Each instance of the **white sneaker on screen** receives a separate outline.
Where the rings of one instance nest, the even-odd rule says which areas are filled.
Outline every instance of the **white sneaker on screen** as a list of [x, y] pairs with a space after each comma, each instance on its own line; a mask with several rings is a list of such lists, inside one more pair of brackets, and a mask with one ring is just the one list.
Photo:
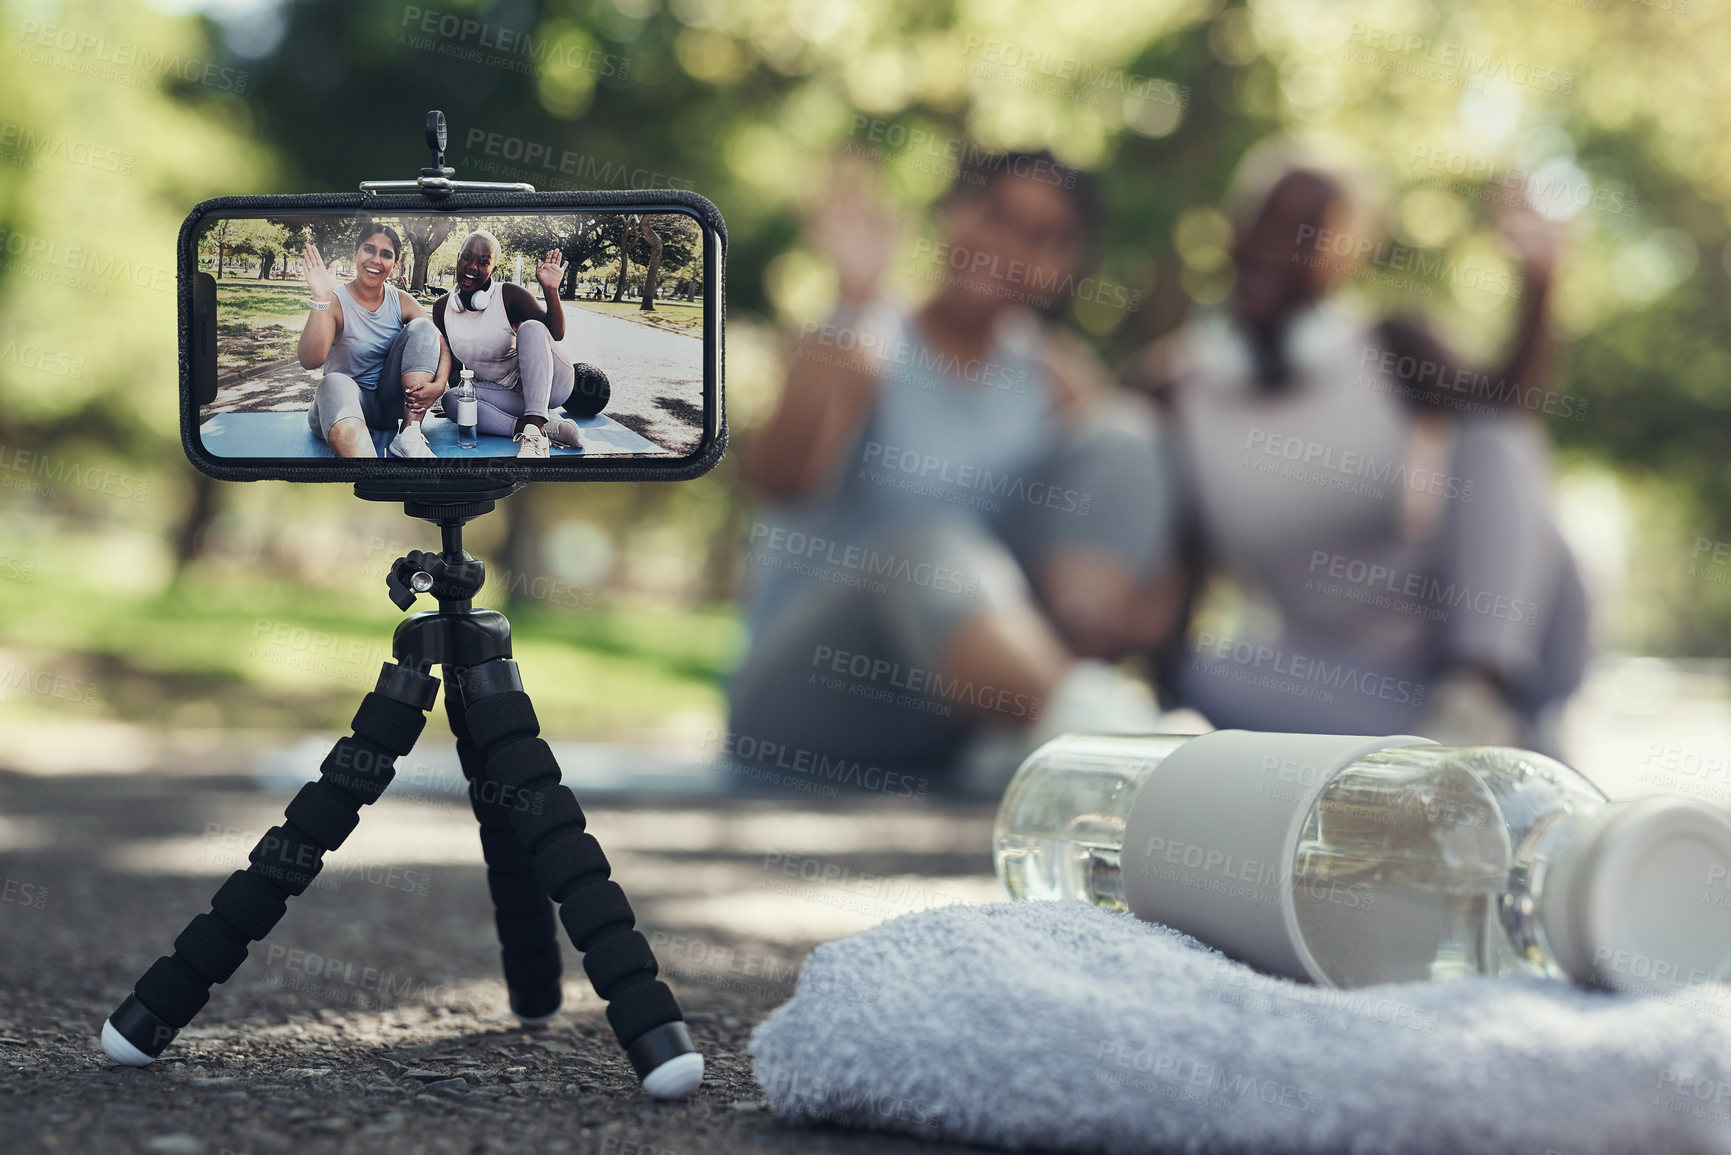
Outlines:
[[553, 445], [575, 449], [582, 449], [581, 431], [576, 421], [568, 418], [550, 417], [544, 429], [545, 434]]
[[532, 423], [526, 423], [520, 431], [515, 434], [515, 440], [519, 442], [519, 449], [517, 455], [518, 459], [544, 459], [550, 457], [550, 443], [547, 436], [540, 427]]
[[433, 458], [437, 456], [428, 443], [419, 422], [408, 424], [394, 436], [387, 449], [391, 456], [409, 458]]

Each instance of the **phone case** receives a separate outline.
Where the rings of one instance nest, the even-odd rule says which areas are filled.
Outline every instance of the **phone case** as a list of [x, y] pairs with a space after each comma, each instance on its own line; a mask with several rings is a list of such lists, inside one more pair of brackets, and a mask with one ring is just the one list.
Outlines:
[[[180, 356], [180, 408], [182, 447], [193, 465], [211, 478], [233, 481], [269, 480], [389, 483], [411, 489], [424, 484], [428, 490], [520, 484], [535, 481], [678, 481], [696, 478], [711, 470], [725, 453], [727, 434], [724, 402], [726, 225], [720, 213], [709, 199], [685, 190], [634, 191], [456, 193], [436, 198], [421, 194], [348, 193], [219, 197], [198, 204], [182, 224], [177, 247]], [[715, 352], [705, 359], [704, 406], [706, 417], [702, 440], [694, 454], [661, 462], [643, 458], [553, 458], [526, 465], [514, 458], [450, 459], [434, 466], [408, 459], [228, 458], [206, 453], [199, 437], [193, 359], [197, 226], [208, 217], [230, 214], [258, 215], [314, 211], [445, 212], [461, 214], [532, 210], [623, 210], [689, 212], [715, 241], [717, 259], [704, 261], [705, 296], [717, 304], [705, 321], [705, 346]]]

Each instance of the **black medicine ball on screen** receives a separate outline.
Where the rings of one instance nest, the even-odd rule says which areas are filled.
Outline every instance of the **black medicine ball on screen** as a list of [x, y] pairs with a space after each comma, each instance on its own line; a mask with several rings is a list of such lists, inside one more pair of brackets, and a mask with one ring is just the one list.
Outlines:
[[601, 369], [585, 363], [574, 363], [575, 377], [573, 392], [561, 408], [574, 419], [584, 419], [600, 414], [610, 399], [611, 389], [609, 378]]

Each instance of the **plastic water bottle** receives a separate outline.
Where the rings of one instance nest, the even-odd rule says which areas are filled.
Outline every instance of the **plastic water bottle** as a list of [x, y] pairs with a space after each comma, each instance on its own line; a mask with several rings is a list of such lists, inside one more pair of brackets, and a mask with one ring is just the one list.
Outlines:
[[457, 424], [458, 446], [464, 449], [472, 449], [477, 447], [478, 396], [474, 383], [474, 374], [472, 370], [465, 368], [460, 371], [459, 385], [456, 391], [455, 418]]
[[1731, 811], [1664, 794], [1614, 803], [1577, 771], [1539, 754], [1499, 747], [1447, 748], [1413, 736], [1376, 738], [1221, 731], [1197, 737], [1066, 735], [1033, 752], [1008, 786], [995, 823], [995, 861], [999, 878], [1015, 899], [1078, 899], [1174, 927], [1266, 971], [1336, 987], [1473, 975], [1540, 975], [1660, 994], [1713, 986], [1731, 978]]

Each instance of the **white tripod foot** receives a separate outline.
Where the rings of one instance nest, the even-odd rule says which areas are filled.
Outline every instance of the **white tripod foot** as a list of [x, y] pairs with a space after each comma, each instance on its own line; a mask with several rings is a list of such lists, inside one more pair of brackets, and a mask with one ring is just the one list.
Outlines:
[[701, 1053], [689, 1052], [673, 1057], [659, 1064], [643, 1078], [642, 1085], [646, 1093], [653, 1097], [661, 1099], [680, 1099], [688, 1096], [697, 1090], [701, 1083], [704, 1069], [704, 1061]]
[[524, 996], [515, 991], [508, 991], [508, 1007], [521, 1026], [527, 1028], [543, 1026], [557, 1017], [563, 1008], [563, 988], [552, 990], [551, 1009], [542, 1014], [532, 1015], [523, 1013], [518, 1007], [524, 1003], [532, 1007], [546, 1006], [548, 1000], [544, 997], [528, 996]]
[[152, 1063], [152, 1057], [144, 1053], [123, 1037], [110, 1021], [105, 1020], [101, 1034], [101, 1045], [106, 1054], [116, 1062], [133, 1067], [142, 1067]]
[[557, 1017], [562, 1009], [562, 1007], [540, 1016], [526, 1016], [514, 1011], [512, 1013], [522, 1027], [539, 1027], [547, 1024]]

